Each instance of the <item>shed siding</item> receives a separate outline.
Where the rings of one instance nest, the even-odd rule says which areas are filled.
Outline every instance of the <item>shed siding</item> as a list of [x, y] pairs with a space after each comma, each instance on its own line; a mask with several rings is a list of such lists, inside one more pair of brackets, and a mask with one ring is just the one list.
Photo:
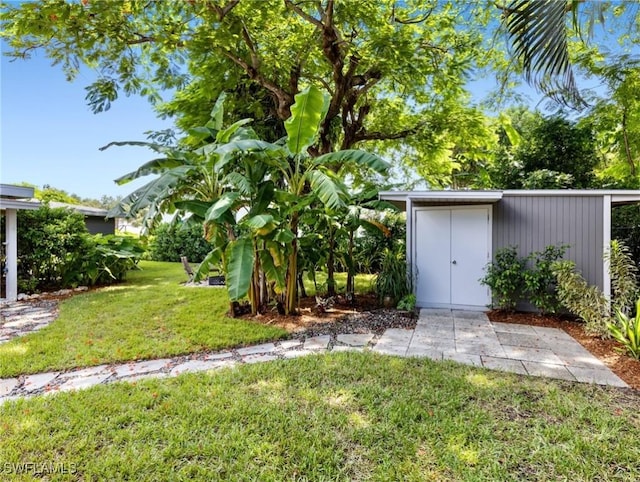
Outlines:
[[603, 196], [509, 195], [505, 193], [501, 201], [494, 205], [493, 220], [493, 252], [503, 247], [517, 246], [520, 255], [525, 256], [534, 251], [542, 251], [547, 245], [569, 244], [565, 258], [573, 260], [588, 282], [603, 289]]

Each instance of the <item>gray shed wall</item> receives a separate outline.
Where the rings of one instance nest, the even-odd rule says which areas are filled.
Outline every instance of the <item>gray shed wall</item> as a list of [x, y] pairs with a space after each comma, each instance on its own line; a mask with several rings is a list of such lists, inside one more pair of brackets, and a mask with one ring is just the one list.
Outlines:
[[570, 244], [564, 258], [573, 260], [587, 281], [603, 289], [603, 196], [590, 196], [514, 195], [505, 194], [501, 201], [493, 205], [493, 235], [492, 240], [494, 256], [497, 249], [517, 244], [519, 255], [525, 256], [534, 251], [542, 251], [547, 245]]

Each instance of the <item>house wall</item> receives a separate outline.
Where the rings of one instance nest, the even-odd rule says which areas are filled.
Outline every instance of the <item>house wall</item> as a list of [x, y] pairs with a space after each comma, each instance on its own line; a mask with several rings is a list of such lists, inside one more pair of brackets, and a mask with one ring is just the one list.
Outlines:
[[102, 234], [106, 235], [115, 233], [115, 218], [105, 219], [104, 217], [94, 216], [85, 216], [85, 224], [90, 234]]
[[517, 246], [520, 255], [525, 256], [534, 251], [541, 251], [548, 245], [566, 244], [570, 245], [564, 257], [574, 261], [588, 283], [597, 285], [600, 289], [604, 289], [603, 264], [603, 239], [604, 235], [603, 196], [583, 195], [511, 195], [505, 191], [502, 200], [493, 206], [493, 254], [498, 249], [510, 246]]

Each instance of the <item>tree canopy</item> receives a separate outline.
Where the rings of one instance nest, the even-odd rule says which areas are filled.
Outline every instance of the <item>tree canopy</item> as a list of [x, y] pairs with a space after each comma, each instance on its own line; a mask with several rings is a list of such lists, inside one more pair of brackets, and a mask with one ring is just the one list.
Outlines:
[[[523, 69], [527, 78], [550, 96], [581, 103], [584, 97], [592, 106], [591, 125], [608, 156], [608, 176], [637, 175], [636, 106], [632, 105], [637, 91], [639, 27], [640, 10], [632, 3], [609, 4], [576, 1], [516, 0], [505, 2], [465, 2], [437, 0], [320, 0], [193, 0], [177, 1], [113, 0], [47, 0], [3, 5], [0, 15], [0, 35], [9, 45], [8, 55], [23, 58], [40, 49], [73, 80], [84, 66], [94, 70], [98, 77], [87, 87], [87, 101], [95, 113], [107, 109], [120, 94], [148, 96], [161, 115], [173, 116], [180, 129], [204, 125], [219, 94], [227, 92], [226, 112], [231, 122], [246, 117], [254, 119], [253, 127], [261, 138], [272, 141], [285, 136], [284, 121], [289, 117], [295, 94], [312, 84], [330, 97], [329, 106], [311, 155], [359, 146], [411, 167], [433, 187], [483, 185], [482, 175], [497, 143], [496, 127], [481, 110], [471, 104], [467, 81], [485, 67], [511, 85], [509, 74]], [[607, 93], [596, 98], [581, 90], [573, 69], [606, 80]], [[597, 43], [605, 34], [588, 39], [598, 22], [618, 30], [620, 48], [611, 53]], [[495, 33], [501, 18], [512, 43], [511, 53]], [[509, 63], [509, 54], [520, 61]]]
[[259, 2], [232, 0], [195, 0], [171, 2], [125, 1], [80, 1], [49, 0], [6, 7], [1, 16], [1, 33], [11, 47], [10, 56], [23, 57], [40, 48], [73, 80], [83, 64], [96, 70], [99, 76], [87, 89], [87, 101], [96, 113], [107, 108], [121, 94], [140, 94], [157, 103], [164, 91], [173, 94], [167, 103], [158, 103], [159, 113], [176, 116], [176, 124], [183, 129], [205, 123], [216, 98], [224, 91], [228, 92], [227, 108], [234, 120], [245, 117], [257, 118], [256, 130], [271, 141], [283, 136], [283, 121], [289, 117], [295, 95], [308, 85], [314, 85], [329, 95], [329, 106], [320, 131], [315, 156], [370, 141], [379, 153], [388, 153], [402, 146], [412, 150], [415, 162], [424, 173], [442, 172], [442, 155], [454, 148], [450, 139], [459, 137], [482, 115], [468, 104], [467, 81], [473, 71], [504, 55], [500, 50], [487, 50], [483, 30], [492, 13], [480, 3], [409, 0], [322, 1], [264, 0]]

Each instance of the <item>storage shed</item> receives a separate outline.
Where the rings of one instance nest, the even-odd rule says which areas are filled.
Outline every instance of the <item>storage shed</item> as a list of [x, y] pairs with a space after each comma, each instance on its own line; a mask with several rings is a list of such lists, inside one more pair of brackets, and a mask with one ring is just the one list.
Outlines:
[[491, 304], [490, 289], [478, 281], [485, 275], [484, 268], [498, 249], [516, 245], [520, 256], [525, 256], [534, 251], [541, 251], [548, 245], [570, 245], [564, 257], [574, 261], [586, 280], [610, 295], [610, 279], [603, 255], [611, 242], [611, 206], [640, 202], [640, 191], [604, 190], [516, 190], [494, 191], [445, 191], [381, 192], [379, 198], [390, 202], [407, 212], [407, 259], [412, 271], [418, 307], [450, 308], [480, 310]]

